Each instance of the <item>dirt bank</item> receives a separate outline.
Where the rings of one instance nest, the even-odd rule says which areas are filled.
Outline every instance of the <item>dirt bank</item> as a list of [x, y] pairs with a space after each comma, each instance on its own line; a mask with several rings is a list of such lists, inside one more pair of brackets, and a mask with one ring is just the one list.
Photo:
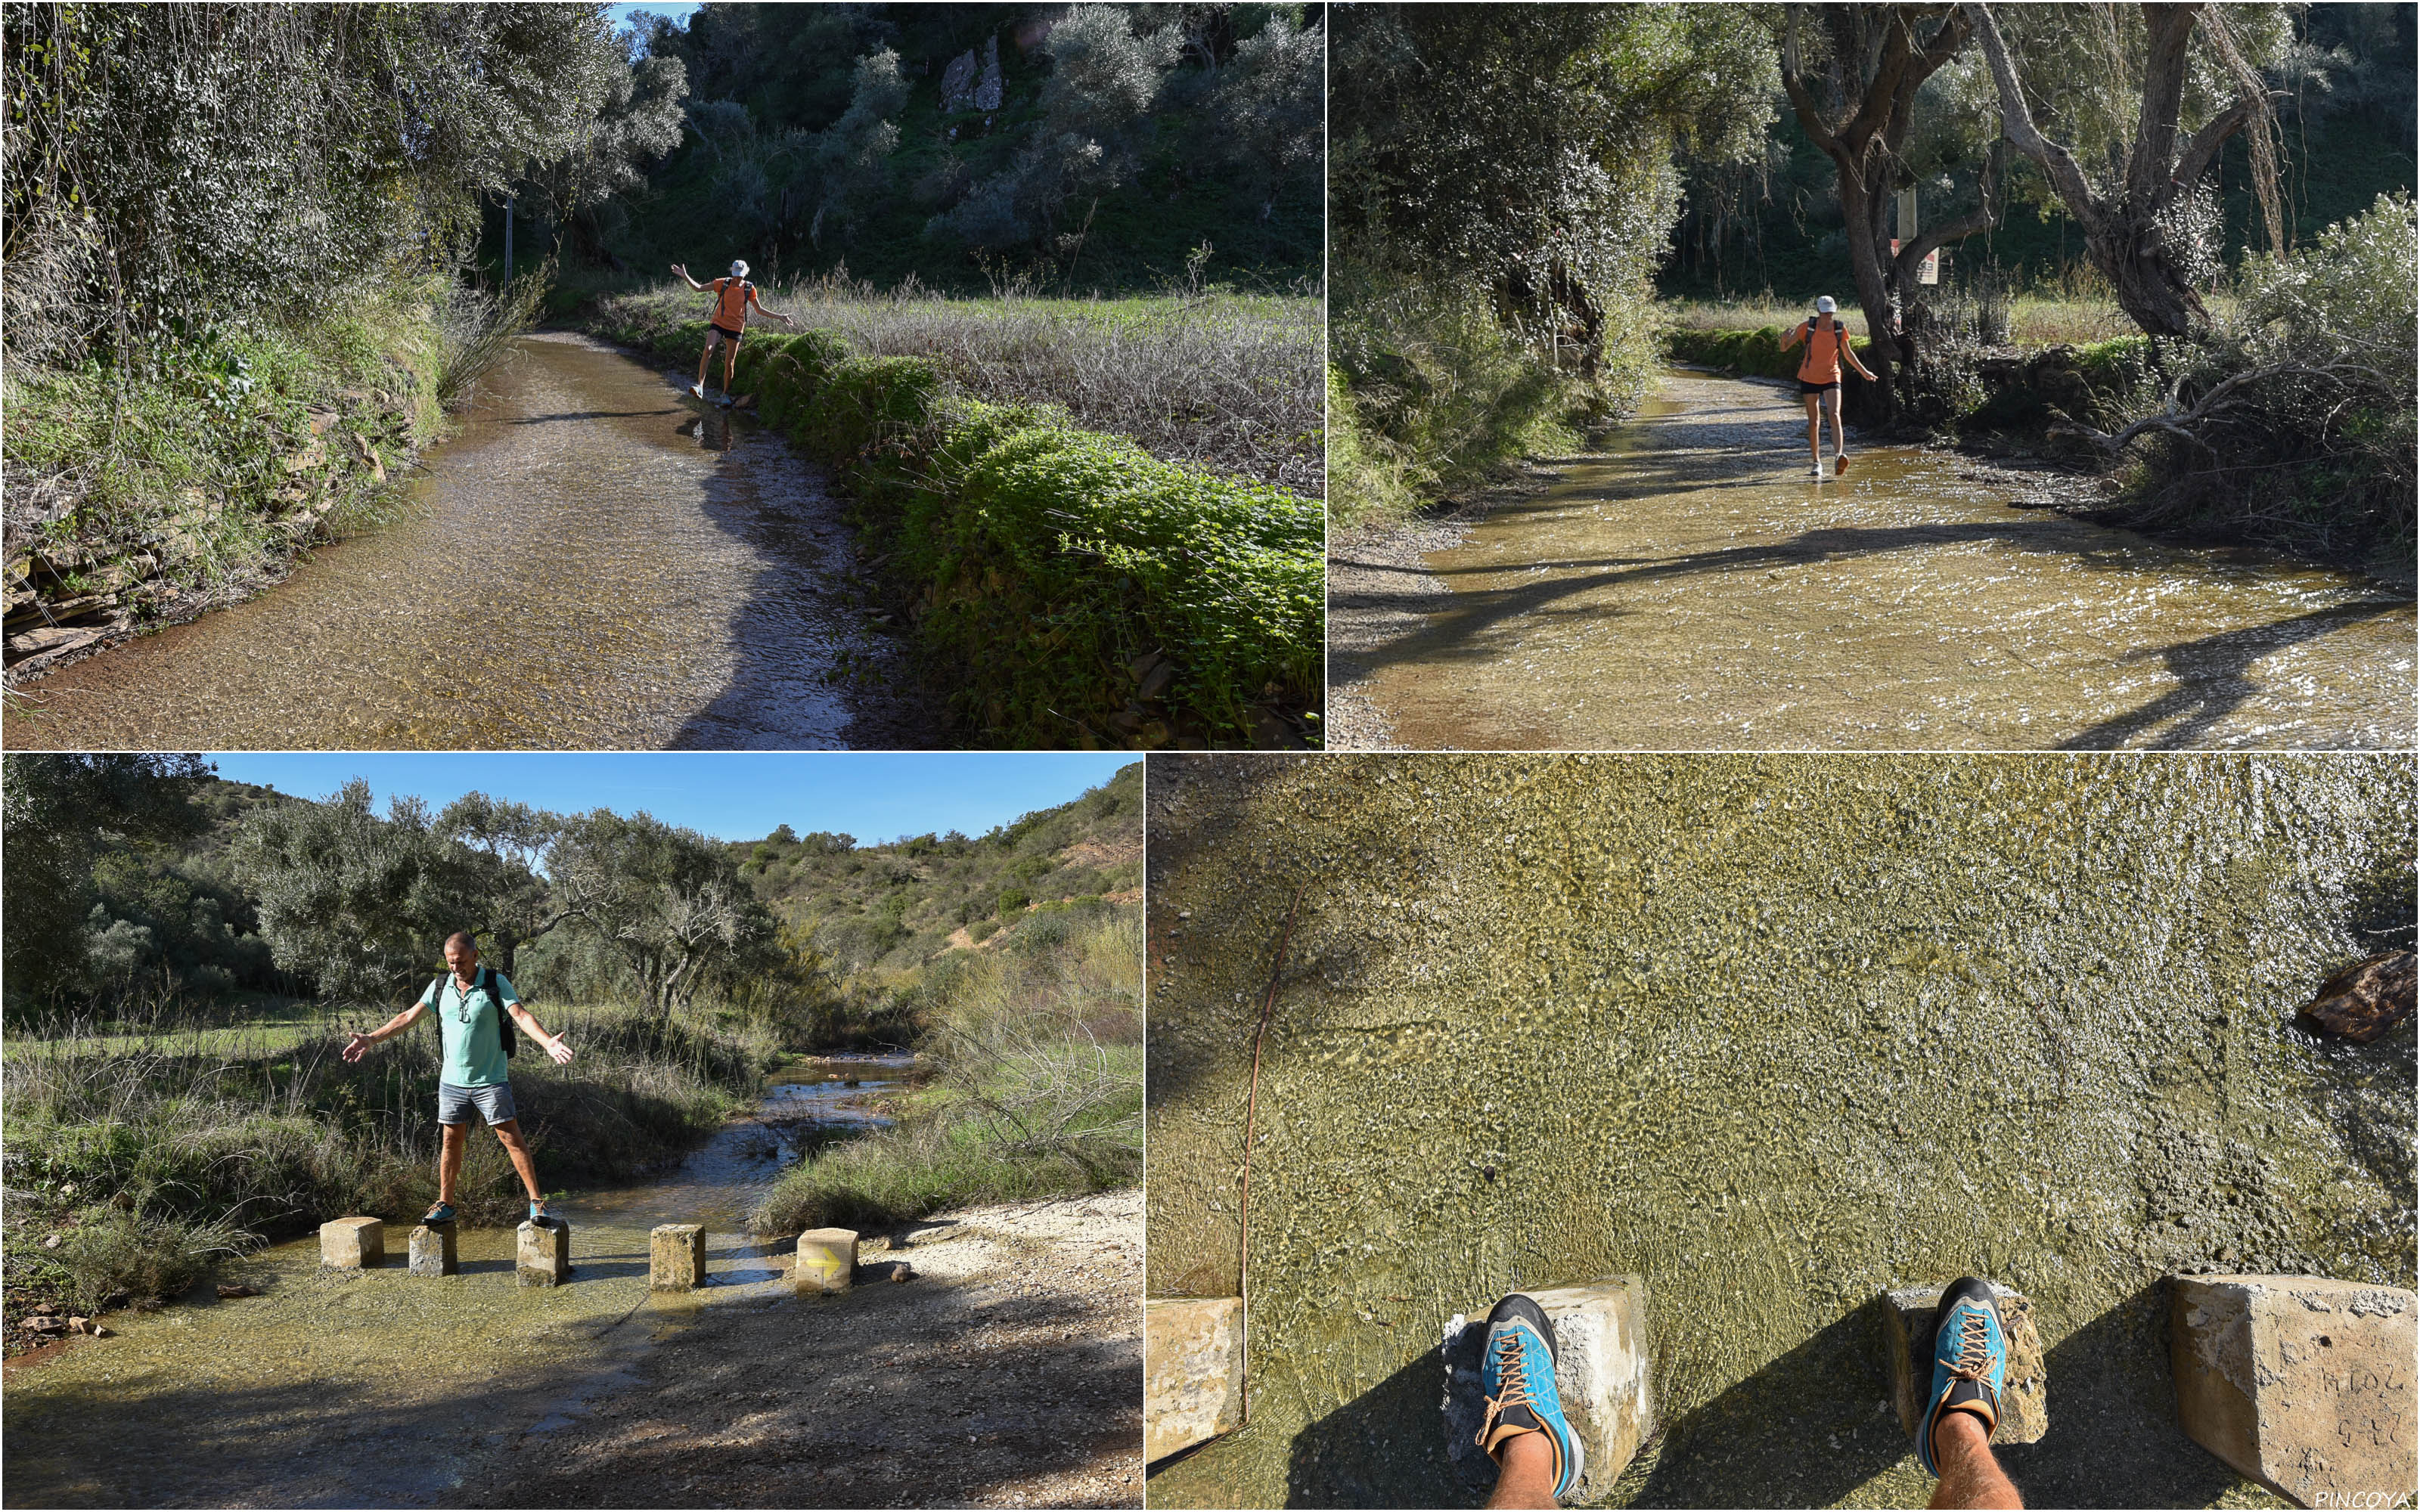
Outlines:
[[[847, 1295], [773, 1308], [713, 1309], [654, 1350], [631, 1384], [596, 1401], [580, 1420], [535, 1427], [508, 1444], [468, 1504], [501, 1506], [1136, 1506], [1141, 1504], [1140, 1304], [1142, 1257], [1141, 1193], [1129, 1192], [969, 1210], [912, 1226], [904, 1248], [863, 1251], [860, 1284]], [[886, 1276], [904, 1263], [916, 1279], [894, 1285]]]

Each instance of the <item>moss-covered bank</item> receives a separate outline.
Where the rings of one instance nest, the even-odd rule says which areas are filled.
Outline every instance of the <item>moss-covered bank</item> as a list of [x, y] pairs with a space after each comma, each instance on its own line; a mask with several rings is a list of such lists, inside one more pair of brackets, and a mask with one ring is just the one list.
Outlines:
[[435, 281], [382, 301], [349, 301], [308, 322], [239, 327], [136, 346], [123, 362], [62, 370], [11, 363], [5, 373], [7, 662], [11, 684], [118, 637], [253, 596], [284, 575], [307, 547], [374, 521], [392, 471], [442, 432], [444, 287]]

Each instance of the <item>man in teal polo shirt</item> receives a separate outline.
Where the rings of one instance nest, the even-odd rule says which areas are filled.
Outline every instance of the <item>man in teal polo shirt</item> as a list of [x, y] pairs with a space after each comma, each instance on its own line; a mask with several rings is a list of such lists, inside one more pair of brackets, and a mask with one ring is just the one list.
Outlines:
[[557, 1064], [568, 1064], [574, 1056], [560, 1038], [550, 1035], [519, 1000], [510, 980], [500, 972], [479, 970], [474, 936], [459, 931], [447, 939], [443, 952], [451, 973], [432, 983], [418, 1002], [372, 1032], [353, 1035], [342, 1053], [347, 1062], [358, 1062], [369, 1045], [401, 1032], [432, 1010], [439, 1017], [442, 1061], [439, 1089], [439, 1120], [442, 1130], [439, 1201], [422, 1220], [427, 1223], [453, 1222], [455, 1191], [466, 1150], [469, 1121], [474, 1108], [498, 1136], [529, 1195], [531, 1219], [546, 1218], [546, 1205], [527, 1144], [519, 1126], [500, 1026], [504, 1013]]

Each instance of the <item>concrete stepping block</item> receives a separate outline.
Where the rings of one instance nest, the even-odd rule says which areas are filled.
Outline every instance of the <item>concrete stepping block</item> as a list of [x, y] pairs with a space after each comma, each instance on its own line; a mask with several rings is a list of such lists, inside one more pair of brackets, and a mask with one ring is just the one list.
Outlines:
[[563, 1285], [572, 1272], [569, 1260], [570, 1236], [568, 1226], [558, 1218], [526, 1220], [517, 1227], [517, 1281], [522, 1287], [550, 1287]]
[[[1528, 1290], [1556, 1329], [1558, 1391], [1564, 1413], [1586, 1451], [1584, 1473], [1568, 1499], [1575, 1504], [1598, 1500], [1606, 1494], [1653, 1429], [1646, 1288], [1641, 1276], [1621, 1274], [1583, 1285]], [[1455, 1317], [1445, 1327], [1442, 1343], [1447, 1377], [1443, 1412], [1449, 1458], [1467, 1484], [1481, 1489], [1494, 1485], [1497, 1469], [1476, 1441], [1484, 1412], [1481, 1367], [1486, 1328], [1484, 1312], [1473, 1318]]]
[[319, 1230], [322, 1267], [340, 1269], [375, 1269], [384, 1264], [383, 1221], [372, 1216], [346, 1216], [324, 1223]]
[[419, 1225], [411, 1233], [409, 1242], [409, 1271], [414, 1276], [448, 1276], [459, 1273], [457, 1242], [457, 1227], [453, 1222]]
[[[1931, 1403], [1932, 1327], [1940, 1298], [1947, 1283], [1934, 1286], [1893, 1288], [1884, 1293], [1883, 1309], [1894, 1403], [1903, 1430], [1911, 1441]], [[2038, 1443], [2048, 1431], [2046, 1375], [2042, 1347], [2031, 1316], [2029, 1301], [2022, 1294], [1993, 1283], [2009, 1355], [2000, 1404], [2000, 1417], [1991, 1441], [1995, 1444]]]
[[1147, 1299], [1145, 1306], [1144, 1452], [1148, 1463], [1241, 1427], [1245, 1365], [1243, 1299], [1231, 1297], [1216, 1299]]
[[2180, 1425], [2189, 1437], [2240, 1473], [2302, 1506], [2392, 1505], [2411, 1496], [2420, 1473], [2415, 1458], [2414, 1358], [2420, 1336], [2420, 1299], [2412, 1290], [2320, 1277], [2227, 1274], [2171, 1277], [2171, 1361]]
[[650, 1289], [678, 1292], [695, 1288], [706, 1283], [706, 1230], [700, 1225], [666, 1224], [651, 1229]]
[[845, 1292], [852, 1285], [859, 1238], [858, 1232], [835, 1227], [801, 1232], [798, 1242], [792, 1282], [797, 1290], [828, 1293]]

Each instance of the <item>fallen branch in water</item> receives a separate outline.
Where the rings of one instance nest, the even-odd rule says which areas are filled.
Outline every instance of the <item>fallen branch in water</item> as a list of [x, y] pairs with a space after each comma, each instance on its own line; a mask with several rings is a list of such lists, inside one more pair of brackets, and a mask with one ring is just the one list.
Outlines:
[[2225, 378], [2188, 407], [2180, 408], [2182, 379], [2169, 389], [2161, 412], [2133, 422], [2113, 434], [2074, 421], [2049, 427], [2049, 435], [2080, 437], [2113, 459], [2136, 439], [2154, 432], [2171, 434], [2207, 454], [2215, 451], [2194, 428], [2233, 409], [2268, 407], [2258, 397], [2243, 391], [2275, 378], [2306, 378], [2344, 385], [2353, 377], [2383, 384], [2383, 375], [2361, 364], [2336, 363], [2317, 366], [2296, 363], [2281, 363], [2252, 369]]
[[[1263, 1042], [1276, 997], [1290, 936], [1301, 899], [1308, 887], [1308, 881], [1298, 887], [1291, 902], [1279, 939], [1254, 1041], [1245, 1130], [1238, 1208], [1238, 1297], [1243, 1306], [1246, 1335], [1249, 1339], [1249, 1196], [1254, 1119]], [[1238, 1390], [1239, 1425], [1249, 1423], [1249, 1349]]]

